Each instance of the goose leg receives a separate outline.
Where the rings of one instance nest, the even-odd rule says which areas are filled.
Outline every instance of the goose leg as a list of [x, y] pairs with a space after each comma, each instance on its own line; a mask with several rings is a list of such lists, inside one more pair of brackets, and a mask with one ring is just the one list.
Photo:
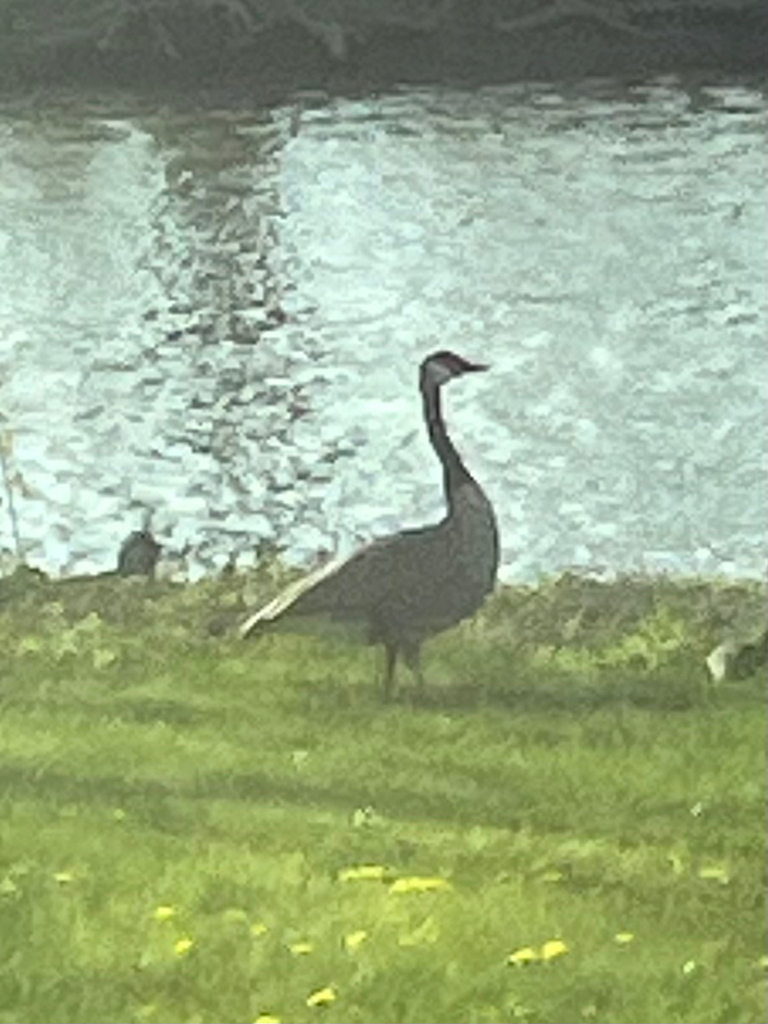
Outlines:
[[420, 645], [417, 643], [412, 643], [401, 648], [403, 658], [416, 680], [419, 690], [423, 691], [425, 687], [425, 683], [423, 673], [420, 664]]
[[383, 683], [383, 697], [386, 702], [391, 699], [393, 687], [395, 668], [397, 656], [397, 647], [386, 643], [385, 650], [385, 669]]

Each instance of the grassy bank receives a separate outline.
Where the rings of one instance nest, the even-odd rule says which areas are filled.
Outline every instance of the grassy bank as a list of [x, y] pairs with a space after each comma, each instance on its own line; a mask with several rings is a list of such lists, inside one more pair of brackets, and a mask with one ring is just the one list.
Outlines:
[[22, 583], [0, 587], [0, 1021], [63, 1022], [315, 1022], [756, 1022], [765, 1020], [765, 693], [759, 677], [711, 687], [701, 657], [729, 622], [758, 618], [766, 600], [758, 587], [625, 581], [608, 586], [568, 578], [532, 589], [502, 590], [476, 620], [434, 641], [426, 650], [427, 694], [413, 695], [406, 675], [398, 702], [384, 707], [374, 690], [375, 652], [322, 640], [282, 636], [243, 645], [226, 628], [275, 583], [266, 576], [174, 588], [108, 580], [81, 584]]

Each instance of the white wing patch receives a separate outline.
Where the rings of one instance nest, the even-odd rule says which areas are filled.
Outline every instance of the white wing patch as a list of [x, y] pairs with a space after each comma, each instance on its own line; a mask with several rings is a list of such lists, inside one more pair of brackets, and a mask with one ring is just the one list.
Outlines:
[[345, 559], [337, 559], [319, 567], [300, 579], [291, 584], [271, 601], [253, 614], [240, 626], [239, 631], [240, 638], [246, 638], [261, 623], [268, 623], [272, 622], [294, 603], [300, 596], [319, 582], [337, 571], [340, 566], [344, 563]]

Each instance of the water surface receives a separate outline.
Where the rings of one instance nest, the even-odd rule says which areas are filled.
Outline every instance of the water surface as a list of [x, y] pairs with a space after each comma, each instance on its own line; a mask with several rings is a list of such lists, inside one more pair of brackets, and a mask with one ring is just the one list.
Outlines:
[[[503, 536], [505, 577], [528, 579], [567, 568], [764, 574], [766, 563], [765, 96], [749, 83], [683, 87], [667, 79], [632, 88], [596, 82], [568, 91], [537, 84], [476, 90], [414, 89], [353, 101], [304, 94], [283, 107], [261, 110], [239, 103], [201, 112], [131, 100], [0, 107], [0, 413], [12, 438], [15, 505], [26, 558], [53, 573], [111, 568], [119, 542], [151, 505], [159, 538], [172, 549], [190, 541], [192, 574], [219, 567], [234, 550], [244, 565], [265, 545], [278, 544], [292, 560], [306, 561], [393, 529], [424, 523], [441, 515], [440, 473], [420, 423], [415, 367], [428, 351], [444, 347], [493, 364], [491, 373], [452, 384], [445, 405], [456, 442], [497, 508]], [[5, 497], [0, 512], [0, 546], [14, 547]]]

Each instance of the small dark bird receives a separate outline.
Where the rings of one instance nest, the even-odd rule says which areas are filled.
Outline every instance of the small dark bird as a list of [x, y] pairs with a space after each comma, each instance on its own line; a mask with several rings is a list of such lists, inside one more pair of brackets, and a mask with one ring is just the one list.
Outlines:
[[768, 663], [768, 629], [762, 633], [761, 637], [750, 643], [746, 643], [736, 652], [733, 665], [733, 676], [737, 679], [746, 679]]
[[733, 641], [727, 641], [717, 646], [706, 658], [707, 667], [714, 682], [720, 682], [725, 679], [742, 680], [748, 678], [768, 663], [768, 629], [751, 642], [737, 643]]
[[117, 571], [118, 575], [123, 577], [134, 576], [145, 576], [154, 579], [156, 567], [162, 547], [155, 539], [150, 530], [152, 512], [149, 510], [145, 512], [141, 529], [132, 532], [122, 544], [118, 556]]
[[443, 468], [444, 493], [447, 506], [447, 516], [435, 526], [407, 530], [373, 541], [346, 559], [326, 564], [293, 585], [242, 623], [240, 634], [243, 638], [262, 628], [301, 631], [300, 620], [330, 620], [358, 630], [367, 642], [383, 644], [386, 654], [384, 697], [391, 696], [396, 662], [400, 655], [423, 686], [419, 659], [421, 642], [474, 614], [494, 585], [499, 559], [498, 531], [492, 505], [467, 469], [449, 438], [441, 412], [440, 387], [456, 376], [486, 370], [488, 366], [470, 362], [447, 350], [429, 355], [421, 364], [419, 383], [429, 438]]

